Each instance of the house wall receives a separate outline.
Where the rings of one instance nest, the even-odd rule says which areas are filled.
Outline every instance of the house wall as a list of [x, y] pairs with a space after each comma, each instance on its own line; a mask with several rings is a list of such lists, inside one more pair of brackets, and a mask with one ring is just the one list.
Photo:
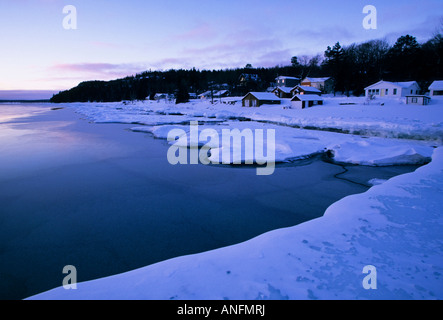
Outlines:
[[259, 100], [253, 96], [254, 95], [248, 94], [242, 101], [242, 106], [245, 107], [259, 107], [264, 104], [281, 104], [281, 101], [279, 100]]
[[422, 96], [420, 97], [407, 97], [407, 104], [424, 105], [428, 105], [429, 101], [430, 100]]
[[291, 98], [292, 96], [292, 94], [290, 93], [286, 93], [280, 90], [277, 90], [276, 92], [276, 96], [278, 96], [280, 98]]
[[249, 95], [245, 97], [242, 101], [242, 106], [245, 107], [252, 107], [256, 106], [257, 107], [259, 106], [258, 101], [255, 97], [249, 94]]
[[414, 94], [419, 94], [420, 92], [419, 93], [419, 88], [416, 86], [414, 86], [410, 88], [403, 88], [402, 91], [402, 96], [404, 96]]
[[306, 81], [301, 83], [300, 85], [305, 86], [310, 86], [316, 88], [320, 90], [324, 93], [329, 93], [333, 92], [334, 88], [334, 83], [333, 79], [328, 79], [328, 80], [321, 82], [314, 82]]
[[299, 81], [295, 79], [278, 79], [277, 82], [277, 86], [286, 87], [293, 87], [299, 84]]
[[412, 86], [409, 88], [404, 88], [400, 86], [395, 86], [388, 83], [381, 83], [381, 84], [373, 87], [373, 88], [365, 90], [365, 96], [367, 97], [372, 94], [372, 95], [380, 97], [404, 97], [408, 95], [419, 94], [420, 88], [416, 85]]
[[303, 104], [302, 101], [292, 101], [291, 103], [293, 108], [297, 109], [301, 109], [303, 108]]
[[292, 107], [296, 109], [303, 109], [307, 107], [311, 107], [315, 105], [323, 105], [323, 101], [299, 101], [295, 100], [297, 101], [291, 101]]

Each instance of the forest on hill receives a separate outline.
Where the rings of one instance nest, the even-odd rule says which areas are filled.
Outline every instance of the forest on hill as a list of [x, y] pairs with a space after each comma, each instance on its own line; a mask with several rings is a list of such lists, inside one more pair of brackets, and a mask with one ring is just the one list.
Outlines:
[[187, 70], [146, 71], [136, 75], [109, 81], [86, 81], [73, 88], [54, 95], [50, 101], [55, 103], [68, 102], [112, 102], [126, 100], [136, 100], [153, 99], [156, 93], [174, 94], [177, 99], [177, 103], [187, 101], [190, 93], [198, 94], [210, 90], [228, 89], [232, 96], [241, 96], [250, 91], [263, 91], [274, 85], [275, 79], [278, 75], [298, 77], [302, 79], [306, 77], [333, 77], [335, 81], [334, 91], [339, 93], [357, 96], [363, 94], [365, 87], [380, 80], [395, 81], [417, 81], [424, 92], [433, 80], [443, 80], [442, 60], [443, 56], [443, 35], [439, 33], [424, 43], [419, 43], [416, 38], [410, 35], [400, 36], [392, 46], [386, 40], [373, 40], [358, 44], [354, 43], [347, 46], [341, 46], [339, 42], [332, 46], [328, 46], [324, 53], [313, 56], [293, 56], [286, 66], [277, 66], [269, 68], [255, 68], [248, 64], [243, 68], [216, 70], [198, 70], [194, 68]]

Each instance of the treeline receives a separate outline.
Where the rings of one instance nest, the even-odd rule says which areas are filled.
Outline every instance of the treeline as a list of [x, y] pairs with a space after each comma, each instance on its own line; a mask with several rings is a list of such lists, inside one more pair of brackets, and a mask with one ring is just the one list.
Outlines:
[[[374, 40], [359, 44], [353, 44], [342, 47], [339, 42], [332, 46], [328, 46], [324, 54], [311, 57], [303, 56], [293, 56], [288, 66], [278, 66], [270, 68], [253, 68], [250, 64], [243, 68], [220, 70], [198, 70], [194, 68], [190, 70], [147, 71], [136, 75], [111, 81], [89, 81], [80, 83], [77, 87], [58, 93], [51, 98], [51, 102], [109, 102], [127, 100], [136, 100], [153, 99], [156, 93], [174, 94], [177, 98], [177, 102], [185, 102], [189, 97], [188, 93], [200, 93], [210, 90], [228, 89], [233, 96], [241, 96], [250, 91], [264, 91], [274, 83], [277, 76], [282, 75], [303, 78], [307, 76], [314, 77], [332, 76], [335, 80], [335, 92], [358, 95], [364, 93], [364, 88], [369, 85], [380, 80], [397, 81], [417, 80], [424, 90], [433, 80], [443, 79], [443, 69], [441, 64], [443, 56], [443, 38], [442, 34], [438, 34], [424, 43], [418, 43], [415, 37], [408, 35], [400, 37], [393, 46], [383, 40]], [[250, 77], [243, 75], [255, 75]]]
[[443, 79], [442, 59], [443, 55], [443, 37], [440, 33], [423, 44], [419, 44], [415, 37], [408, 35], [398, 38], [395, 44], [391, 47], [385, 40], [375, 40], [359, 44], [354, 44], [344, 47], [337, 43], [332, 47], [327, 48], [322, 66], [323, 71], [334, 77], [335, 81], [335, 90], [342, 93], [358, 95], [364, 93], [364, 88], [371, 84], [383, 79], [389, 81], [409, 81], [416, 80], [424, 92], [433, 80]]
[[[148, 71], [132, 76], [121, 79], [109, 81], [89, 81], [80, 83], [77, 87], [58, 93], [51, 98], [51, 102], [87, 102], [91, 101], [104, 102], [111, 102], [125, 100], [136, 100], [153, 99], [156, 93], [161, 93], [178, 95], [182, 92], [198, 94], [210, 90], [215, 90], [228, 89], [231, 95], [243, 95], [250, 91], [264, 91], [274, 82], [277, 75], [290, 75], [296, 73], [296, 68], [290, 66], [267, 68], [254, 68], [249, 65], [243, 68], [219, 70], [198, 70], [194, 68], [190, 70], [186, 70], [182, 69], [178, 70], [173, 69], [166, 71]], [[241, 75], [248, 75], [255, 74], [257, 78], [241, 81]]]

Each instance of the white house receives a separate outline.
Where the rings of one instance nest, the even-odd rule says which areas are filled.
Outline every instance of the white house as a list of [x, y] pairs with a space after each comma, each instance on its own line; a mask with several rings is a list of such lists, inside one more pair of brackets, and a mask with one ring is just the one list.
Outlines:
[[429, 87], [430, 95], [433, 96], [443, 96], [443, 80], [437, 80], [439, 81], [434, 81]]
[[408, 95], [416, 95], [420, 93], [420, 87], [416, 81], [400, 82], [390, 82], [382, 80], [374, 84], [365, 88], [365, 93], [366, 97], [374, 96], [377, 97], [405, 97]]

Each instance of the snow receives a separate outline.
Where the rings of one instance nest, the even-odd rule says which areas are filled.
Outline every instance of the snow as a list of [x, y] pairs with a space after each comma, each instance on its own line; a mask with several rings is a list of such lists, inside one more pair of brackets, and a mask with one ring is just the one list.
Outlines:
[[278, 87], [276, 88], [275, 89], [275, 90], [279, 90], [287, 94], [291, 94], [290, 93], [293, 88], [289, 87]]
[[264, 92], [250, 92], [249, 94], [253, 95], [256, 98], [260, 100], [281, 100], [281, 99], [277, 97], [274, 93]]
[[[217, 103], [213, 105], [205, 101], [194, 101], [181, 105], [153, 102], [93, 104], [68, 104], [91, 121], [134, 123], [139, 124], [132, 131], [146, 132], [164, 140], [172, 129], [179, 128], [188, 135], [191, 121], [199, 121], [199, 130], [210, 129], [217, 134], [224, 129], [275, 129], [276, 161], [287, 161], [326, 152], [337, 162], [376, 166], [399, 164], [426, 164], [412, 173], [398, 176], [387, 181], [375, 179], [368, 182], [374, 186], [364, 193], [347, 197], [329, 206], [323, 217], [289, 228], [272, 231], [240, 244], [194, 255], [178, 257], [123, 274], [78, 284], [78, 290], [66, 290], [61, 287], [29, 298], [32, 299], [306, 299], [443, 299], [443, 293], [442, 217], [443, 167], [443, 100], [433, 98], [428, 106], [406, 105], [402, 99], [377, 99], [368, 103], [365, 98], [324, 96], [324, 105], [300, 110], [284, 108], [291, 100], [282, 99], [283, 105], [265, 105], [258, 108], [241, 107], [240, 98], [227, 98], [222, 101], [236, 104]], [[377, 273], [377, 289], [365, 289], [363, 268], [369, 265], [375, 266]], [[223, 142], [211, 141], [214, 151], [224, 147]], [[190, 147], [191, 140], [185, 138], [184, 146]]]
[[295, 100], [304, 101], [323, 101], [322, 97], [319, 96], [315, 94], [298, 94], [300, 95], [295, 95], [292, 99], [292, 101], [297, 101]]
[[443, 80], [438, 80], [434, 81], [429, 87], [429, 90], [443, 90]]
[[288, 79], [293, 80], [300, 80], [300, 78], [288, 76], [280, 76], [275, 79], [277, 80], [284, 80]]
[[[345, 163], [368, 165], [420, 164], [429, 162], [434, 148], [426, 142], [406, 140], [387, 139], [374, 137], [364, 137], [339, 133], [298, 129], [263, 123], [226, 121], [215, 125], [199, 125], [199, 136], [202, 130], [213, 129], [220, 137], [224, 129], [238, 129], [242, 132], [246, 129], [254, 130], [261, 129], [271, 129], [276, 131], [275, 150], [275, 161], [279, 162], [307, 158], [315, 154], [332, 151], [335, 161]], [[135, 127], [130, 130], [138, 132], [147, 132], [152, 134], [157, 138], [166, 139], [171, 129], [181, 129], [189, 133], [190, 125], [166, 125], [168, 126]], [[211, 159], [216, 160], [218, 149], [231, 148], [231, 154], [234, 154], [234, 148], [239, 146], [223, 145], [221, 140], [220, 143], [212, 145], [214, 155]], [[232, 162], [246, 160], [243, 156], [241, 159], [233, 158]], [[185, 147], [195, 146], [188, 143], [180, 146]], [[202, 141], [199, 145], [203, 145], [207, 141]], [[177, 142], [170, 142], [170, 144], [177, 144]], [[216, 142], [211, 139], [211, 143]]]
[[381, 88], [381, 85], [392, 87], [402, 88], [406, 89], [412, 87], [410, 86], [418, 85], [416, 81], [398, 82], [391, 82], [382, 80], [365, 88], [365, 90], [375, 88]]
[[[66, 290], [61, 287], [29, 298], [31, 299], [217, 299], [244, 300], [257, 299], [441, 299], [443, 295], [442, 219], [443, 205], [440, 194], [443, 190], [443, 147], [434, 151], [432, 162], [412, 173], [398, 176], [372, 188], [364, 193], [347, 197], [330, 206], [323, 217], [289, 228], [272, 231], [240, 244], [203, 253], [175, 258], [126, 273], [79, 284], [77, 290]], [[377, 274], [377, 289], [365, 289], [363, 268], [368, 265], [375, 266]]]
[[307, 77], [302, 81], [302, 83], [305, 82], [322, 82], [326, 81], [330, 79], [330, 77], [315, 78]]
[[304, 86], [299, 85], [295, 87], [298, 88], [304, 91], [314, 92], [321, 93], [321, 90], [318, 89], [314, 87]]

